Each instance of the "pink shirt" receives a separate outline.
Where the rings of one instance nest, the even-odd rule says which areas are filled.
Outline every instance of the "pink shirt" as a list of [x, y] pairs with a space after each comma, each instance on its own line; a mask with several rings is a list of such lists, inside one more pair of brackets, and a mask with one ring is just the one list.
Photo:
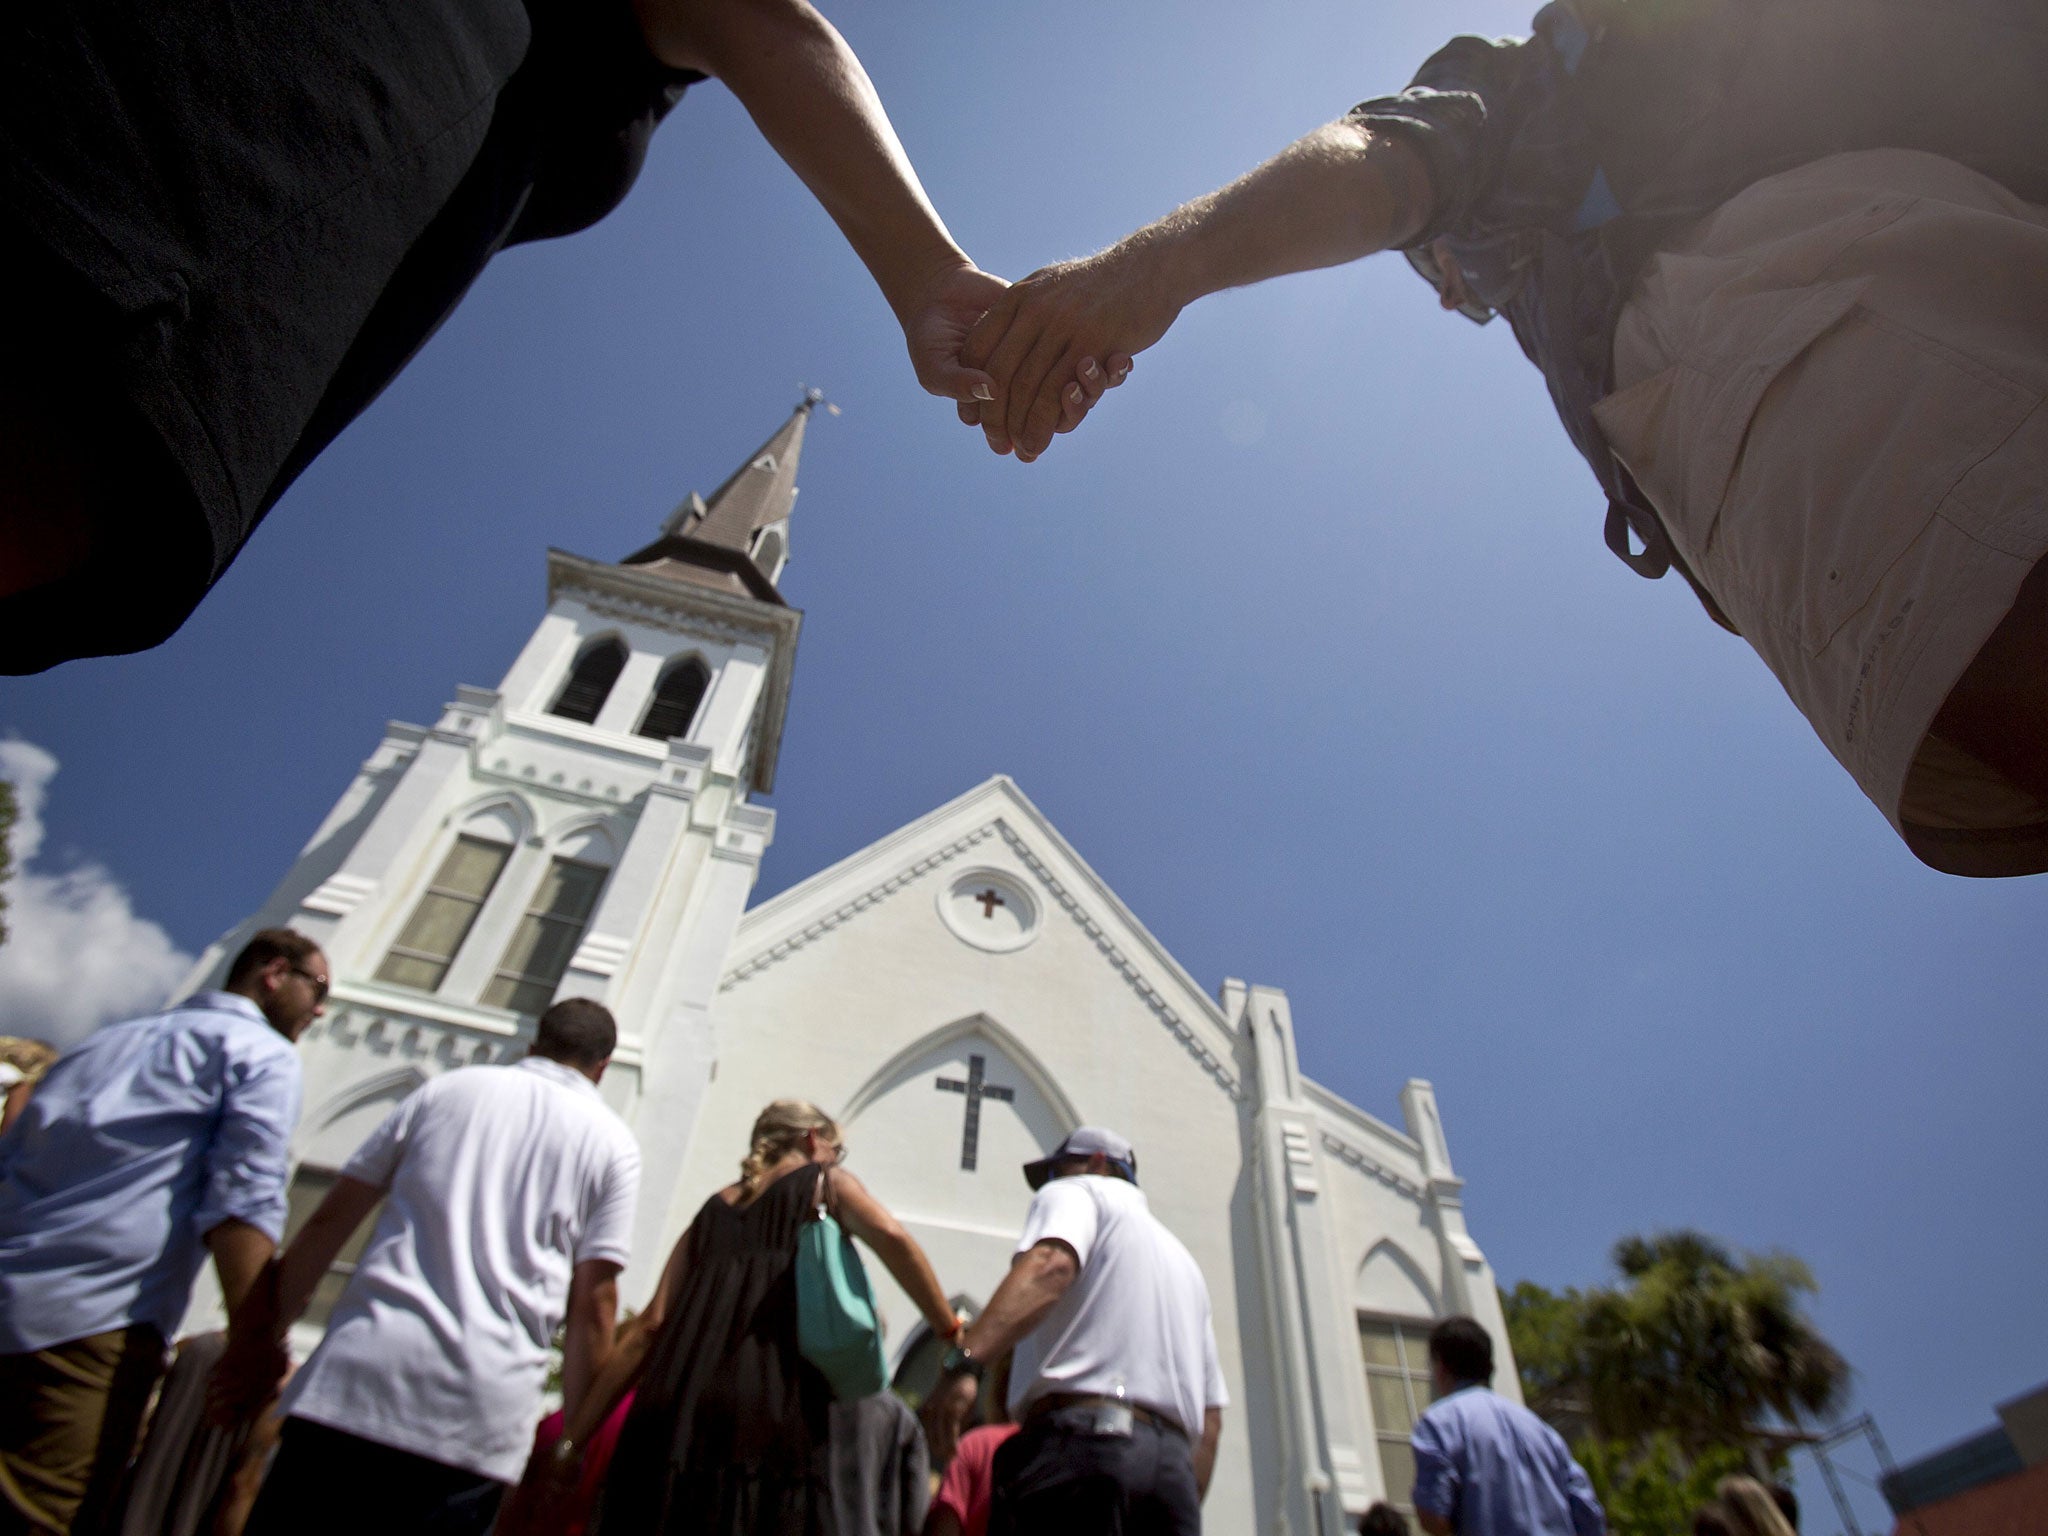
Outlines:
[[1019, 1430], [1016, 1424], [995, 1424], [970, 1429], [960, 1439], [955, 1456], [946, 1471], [934, 1501], [934, 1508], [944, 1507], [952, 1511], [960, 1523], [964, 1536], [985, 1536], [990, 1516], [993, 1485], [992, 1461], [998, 1447]]

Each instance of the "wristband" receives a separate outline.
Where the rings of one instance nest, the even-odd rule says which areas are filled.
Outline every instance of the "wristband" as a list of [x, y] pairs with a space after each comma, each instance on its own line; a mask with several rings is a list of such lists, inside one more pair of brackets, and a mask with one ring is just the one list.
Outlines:
[[969, 1375], [979, 1382], [984, 1378], [986, 1367], [965, 1345], [955, 1344], [943, 1358], [941, 1368], [944, 1373]]

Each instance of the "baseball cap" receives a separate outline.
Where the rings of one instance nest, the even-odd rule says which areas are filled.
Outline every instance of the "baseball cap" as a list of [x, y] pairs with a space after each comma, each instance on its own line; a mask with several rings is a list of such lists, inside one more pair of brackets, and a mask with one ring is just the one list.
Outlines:
[[1084, 1126], [1073, 1131], [1047, 1156], [1024, 1165], [1023, 1172], [1030, 1187], [1035, 1190], [1043, 1186], [1051, 1177], [1055, 1166], [1063, 1161], [1088, 1158], [1099, 1153], [1109, 1160], [1123, 1178], [1135, 1185], [1137, 1181], [1135, 1149], [1127, 1139], [1115, 1132], [1104, 1128]]

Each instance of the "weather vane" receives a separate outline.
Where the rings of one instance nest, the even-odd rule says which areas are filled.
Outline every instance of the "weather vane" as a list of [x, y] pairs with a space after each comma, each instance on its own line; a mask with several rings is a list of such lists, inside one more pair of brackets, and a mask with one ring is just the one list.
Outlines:
[[815, 406], [822, 402], [830, 415], [839, 416], [842, 412], [839, 406], [827, 400], [822, 389], [809, 386], [799, 380], [798, 387], [803, 397], [803, 405]]

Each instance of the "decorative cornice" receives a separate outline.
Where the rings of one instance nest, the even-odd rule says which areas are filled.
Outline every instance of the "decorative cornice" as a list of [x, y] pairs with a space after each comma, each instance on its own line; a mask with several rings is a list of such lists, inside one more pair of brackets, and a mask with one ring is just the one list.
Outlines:
[[1233, 1101], [1243, 1101], [1244, 1093], [1236, 1077], [1115, 942], [1103, 925], [1087, 914], [1072, 893], [1057, 879], [1047, 865], [1003, 819], [993, 823], [1015, 855], [1033, 872], [1052, 898], [1094, 943], [1096, 948], [1123, 977], [1153, 1013]]
[[988, 838], [996, 828], [987, 824], [848, 901], [830, 913], [731, 970], [721, 979], [720, 992], [726, 991], [784, 959]]
[[1004, 819], [998, 818], [920, 860], [731, 970], [721, 981], [720, 990], [725, 992], [792, 954], [998, 833], [1061, 909], [1093, 942], [1096, 948], [1212, 1079], [1235, 1101], [1243, 1101], [1243, 1088], [1228, 1068], [1112, 938], [1104, 926], [1086, 912], [1076, 898]]
[[1342, 1140], [1325, 1129], [1321, 1136], [1322, 1146], [1342, 1162], [1365, 1174], [1418, 1200], [1425, 1198], [1425, 1190], [1420, 1183], [1387, 1167], [1364, 1151]]

